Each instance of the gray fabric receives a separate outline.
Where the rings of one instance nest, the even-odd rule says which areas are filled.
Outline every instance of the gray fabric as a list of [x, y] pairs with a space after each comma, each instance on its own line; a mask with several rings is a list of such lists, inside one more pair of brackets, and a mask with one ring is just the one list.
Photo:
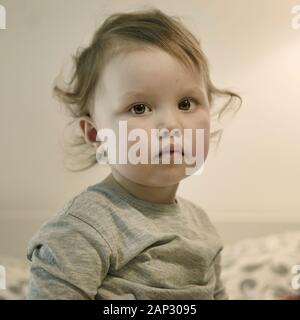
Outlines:
[[160, 204], [138, 199], [116, 182], [111, 174], [102, 181], [85, 189], [67, 203], [60, 212], [44, 223], [28, 243], [27, 258], [31, 261], [30, 280], [27, 299], [75, 300], [126, 299], [164, 299], [229, 299], [220, 279], [220, 265], [222, 242], [203, 209], [184, 198], [177, 196], [177, 204]]

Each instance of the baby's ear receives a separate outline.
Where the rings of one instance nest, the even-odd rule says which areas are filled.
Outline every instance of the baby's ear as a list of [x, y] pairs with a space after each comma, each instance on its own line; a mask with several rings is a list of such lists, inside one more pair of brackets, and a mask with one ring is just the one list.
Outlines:
[[96, 139], [97, 135], [97, 131], [96, 127], [91, 118], [87, 117], [82, 117], [80, 118], [79, 119], [79, 125], [85, 140], [87, 144], [93, 144], [98, 141]]

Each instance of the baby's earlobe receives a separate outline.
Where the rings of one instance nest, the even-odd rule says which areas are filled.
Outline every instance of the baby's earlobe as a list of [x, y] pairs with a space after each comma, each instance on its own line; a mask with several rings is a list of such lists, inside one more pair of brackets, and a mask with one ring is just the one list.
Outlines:
[[93, 129], [89, 130], [88, 135], [89, 140], [93, 142], [97, 141], [96, 140], [97, 134], [97, 130], [95, 128], [91, 128]]

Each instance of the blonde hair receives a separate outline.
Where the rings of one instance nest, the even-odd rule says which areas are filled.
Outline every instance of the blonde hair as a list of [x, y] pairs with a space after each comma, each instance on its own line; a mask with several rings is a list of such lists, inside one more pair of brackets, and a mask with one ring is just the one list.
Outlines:
[[[238, 111], [242, 101], [240, 96], [232, 91], [215, 87], [210, 78], [208, 61], [201, 48], [199, 40], [185, 27], [177, 16], [170, 16], [155, 8], [126, 13], [114, 13], [107, 18], [95, 33], [89, 46], [83, 48], [79, 48], [73, 58], [75, 67], [70, 80], [65, 88], [55, 83], [53, 93], [65, 107], [72, 120], [68, 123], [68, 127], [75, 122], [78, 128], [78, 121], [82, 116], [91, 117], [93, 110], [95, 89], [101, 78], [102, 71], [108, 61], [121, 52], [127, 52], [140, 46], [155, 46], [167, 52], [193, 71], [196, 66], [196, 70], [202, 73], [207, 92], [211, 115], [220, 120], [221, 116], [233, 106], [233, 98], [238, 98]], [[83, 134], [73, 134], [64, 148], [65, 155], [64, 160], [71, 158], [77, 165], [77, 169], [67, 164], [66, 169], [73, 171], [81, 171], [89, 168], [97, 163], [95, 149], [85, 141]], [[213, 99], [218, 96], [225, 96], [229, 98], [220, 110], [214, 111], [212, 105]], [[212, 131], [210, 139], [217, 137], [217, 144], [219, 143], [223, 129]]]

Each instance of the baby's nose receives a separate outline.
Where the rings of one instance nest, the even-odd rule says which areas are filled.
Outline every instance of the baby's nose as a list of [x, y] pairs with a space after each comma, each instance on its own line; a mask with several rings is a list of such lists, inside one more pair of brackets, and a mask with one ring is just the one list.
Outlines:
[[174, 136], [172, 137], [180, 137], [181, 135], [181, 130], [178, 128], [160, 128], [158, 132], [159, 137], [163, 137], [162, 138], [170, 136], [170, 137]]

